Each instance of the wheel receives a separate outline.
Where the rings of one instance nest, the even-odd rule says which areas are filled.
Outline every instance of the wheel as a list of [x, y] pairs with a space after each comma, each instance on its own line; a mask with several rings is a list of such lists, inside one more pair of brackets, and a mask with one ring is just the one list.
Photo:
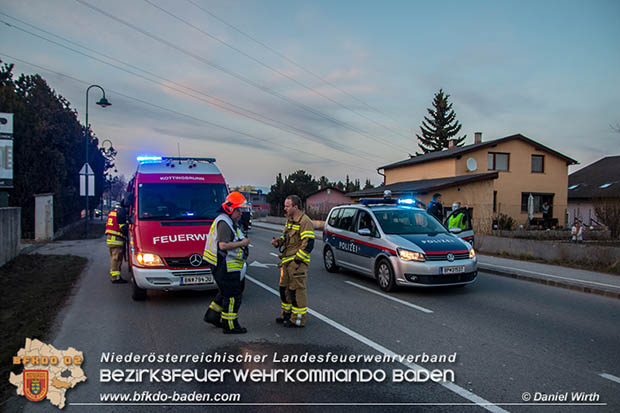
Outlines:
[[324, 257], [324, 264], [325, 268], [328, 272], [333, 273], [338, 271], [338, 267], [335, 263], [335, 258], [333, 252], [330, 247], [326, 247], [324, 250], [323, 259]]
[[147, 297], [147, 290], [142, 288], [138, 287], [133, 276], [133, 274], [131, 278], [132, 290], [132, 299], [135, 301], [144, 301]]
[[375, 274], [377, 282], [380, 288], [387, 292], [395, 291], [396, 287], [393, 270], [389, 262], [385, 259], [381, 259], [377, 265], [376, 268]]

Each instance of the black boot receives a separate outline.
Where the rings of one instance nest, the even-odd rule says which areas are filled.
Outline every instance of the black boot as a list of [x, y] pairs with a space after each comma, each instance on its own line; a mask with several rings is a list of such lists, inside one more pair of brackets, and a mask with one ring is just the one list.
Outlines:
[[243, 327], [240, 326], [238, 320], [236, 319], [234, 320], [233, 321], [233, 328], [231, 329], [230, 330], [228, 322], [224, 322], [223, 325], [223, 333], [226, 334], [243, 334], [247, 333], [247, 329]]
[[222, 327], [222, 323], [220, 318], [222, 314], [210, 308], [209, 308], [205, 314], [203, 318], [205, 322], [209, 323], [216, 327], [220, 328]]
[[276, 323], [285, 325], [289, 322], [290, 318], [290, 313], [284, 313], [284, 316], [282, 317], [278, 317], [275, 319]]

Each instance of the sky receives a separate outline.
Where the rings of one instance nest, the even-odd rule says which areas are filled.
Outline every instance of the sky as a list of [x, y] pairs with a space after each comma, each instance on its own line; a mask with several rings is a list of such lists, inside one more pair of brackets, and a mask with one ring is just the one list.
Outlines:
[[94, 104], [102, 95], [97, 88], [90, 89], [88, 113], [91, 127], [100, 140], [109, 139], [117, 151], [117, 174], [132, 176], [139, 155], [214, 157], [230, 185], [270, 186], [279, 172], [286, 176], [301, 168], [317, 177], [324, 175], [331, 180], [368, 179], [375, 185], [382, 182], [376, 167], [405, 159], [418, 150], [416, 135], [435, 94], [442, 88], [449, 96], [467, 144], [473, 143], [474, 132], [483, 132], [483, 141], [521, 133], [580, 162], [569, 169], [570, 173], [605, 156], [620, 154], [620, 134], [611, 127], [620, 124], [620, 1], [572, 1], [387, 1], [111, 0], [1, 0], [0, 5], [0, 60], [15, 64], [14, 73], [40, 74], [56, 92], [69, 100], [84, 124], [86, 88], [94, 83], [103, 87], [112, 106], [104, 109]]

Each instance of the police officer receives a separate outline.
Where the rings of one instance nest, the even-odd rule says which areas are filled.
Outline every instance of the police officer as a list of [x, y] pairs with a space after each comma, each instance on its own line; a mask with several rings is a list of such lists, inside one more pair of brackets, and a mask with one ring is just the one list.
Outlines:
[[314, 230], [312, 222], [301, 208], [301, 199], [296, 195], [290, 195], [285, 199], [284, 208], [288, 218], [281, 238], [272, 238], [272, 245], [280, 249], [281, 262], [279, 265], [281, 273], [280, 278], [281, 316], [276, 318], [276, 322], [287, 327], [304, 327], [306, 321], [307, 305], [307, 272], [310, 261], [310, 254], [314, 246]]
[[441, 193], [435, 193], [432, 198], [432, 201], [429, 203], [427, 211], [430, 215], [434, 216], [439, 222], [443, 222], [443, 206], [441, 202]]
[[110, 279], [112, 283], [124, 283], [128, 282], [121, 278], [121, 266], [125, 252], [125, 247], [128, 230], [125, 208], [116, 206], [109, 214], [107, 218], [105, 234], [106, 236], [106, 243], [109, 251], [110, 261]]
[[455, 202], [452, 206], [452, 211], [448, 218], [448, 229], [458, 228], [462, 231], [466, 230], [467, 226], [467, 207], [461, 208], [461, 202]]
[[211, 303], [204, 317], [205, 321], [218, 327], [222, 327], [225, 334], [241, 334], [246, 333], [247, 329], [239, 326], [238, 313], [242, 300], [242, 285], [241, 274], [248, 252], [249, 239], [244, 236], [238, 225], [243, 210], [249, 207], [245, 198], [240, 192], [231, 192], [221, 206], [220, 213], [213, 223], [208, 234], [203, 256], [203, 259], [210, 263], [214, 268], [214, 276], [219, 289], [215, 299]]

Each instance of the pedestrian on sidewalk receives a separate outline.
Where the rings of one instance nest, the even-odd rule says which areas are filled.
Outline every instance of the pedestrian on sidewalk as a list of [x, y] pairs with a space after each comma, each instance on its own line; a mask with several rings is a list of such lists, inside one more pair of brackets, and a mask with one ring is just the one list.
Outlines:
[[245, 198], [240, 192], [231, 192], [219, 210], [220, 213], [211, 226], [207, 239], [203, 255], [203, 259], [212, 265], [215, 280], [219, 289], [215, 298], [211, 303], [203, 318], [205, 322], [212, 324], [217, 327], [222, 327], [225, 334], [242, 334], [247, 332], [246, 328], [240, 326], [238, 319], [238, 312], [241, 306], [243, 289], [242, 280], [242, 271], [248, 255], [248, 246], [250, 242], [241, 231], [239, 223], [243, 210], [249, 208]]
[[583, 225], [581, 225], [579, 221], [575, 221], [575, 222], [571, 230], [572, 239], [571, 237], [572, 242], [577, 243], [583, 243], [583, 232], [584, 230]]
[[307, 306], [307, 272], [310, 261], [310, 254], [314, 246], [314, 228], [312, 222], [302, 209], [301, 199], [296, 195], [290, 195], [285, 199], [284, 208], [286, 212], [287, 221], [281, 237], [272, 239], [272, 246], [280, 249], [280, 281], [281, 315], [276, 318], [276, 322], [287, 327], [304, 327], [306, 322]]

